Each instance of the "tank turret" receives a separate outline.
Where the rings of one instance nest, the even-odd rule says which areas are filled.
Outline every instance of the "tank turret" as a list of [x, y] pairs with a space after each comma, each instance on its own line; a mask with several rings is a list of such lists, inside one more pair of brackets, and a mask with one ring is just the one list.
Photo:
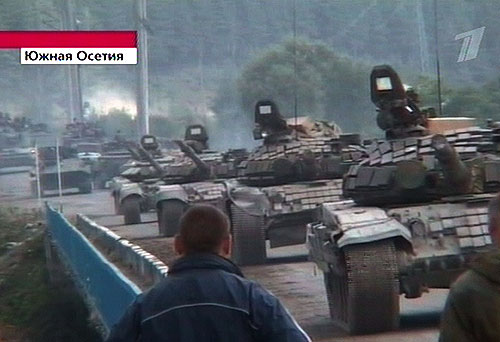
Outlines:
[[191, 125], [187, 126], [185, 133], [184, 142], [193, 149], [196, 153], [200, 153], [204, 150], [208, 150], [208, 134], [204, 126], [199, 124], [194, 124], [196, 125]]
[[371, 92], [371, 100], [378, 108], [377, 123], [380, 128], [385, 131], [387, 139], [398, 138], [403, 138], [409, 136], [420, 136], [428, 134], [426, 128], [427, 124], [427, 120], [426, 114], [421, 111], [414, 100], [418, 98], [413, 90], [408, 93], [398, 75], [389, 65], [381, 65], [373, 68], [370, 78]]
[[151, 135], [145, 135], [141, 137], [140, 143], [141, 147], [147, 151], [154, 152], [158, 151], [159, 149], [159, 145], [155, 136]]
[[277, 105], [272, 100], [261, 100], [256, 103], [255, 108], [255, 127], [253, 131], [254, 139], [258, 140], [260, 139], [264, 139], [264, 143], [270, 143], [280, 136], [285, 135], [290, 133], [290, 129], [287, 125], [286, 121], [281, 115]]
[[192, 160], [198, 169], [199, 173], [202, 175], [206, 175], [207, 179], [211, 177], [211, 169], [209, 165], [204, 161], [196, 154], [194, 149], [185, 142], [183, 141], [177, 140], [174, 142], [178, 145], [180, 149], [186, 156]]
[[349, 134], [343, 135], [338, 126], [320, 121], [316, 121], [306, 117], [301, 117], [288, 122], [282, 117], [276, 104], [269, 100], [261, 100], [255, 104], [255, 121], [254, 138], [259, 139], [264, 139], [264, 143], [253, 151], [247, 160], [240, 165], [239, 181], [252, 186], [263, 186], [283, 184], [291, 182], [341, 177], [350, 162], [360, 159], [364, 155], [364, 151], [359, 144], [360, 140], [358, 135]]

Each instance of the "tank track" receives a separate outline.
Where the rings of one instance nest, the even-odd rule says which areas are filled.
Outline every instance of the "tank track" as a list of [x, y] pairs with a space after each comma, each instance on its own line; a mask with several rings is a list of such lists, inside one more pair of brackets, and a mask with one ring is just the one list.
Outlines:
[[233, 258], [237, 264], [241, 265], [258, 264], [263, 264], [266, 260], [266, 243], [265, 227], [262, 216], [250, 215], [242, 209], [233, 204], [231, 208], [233, 236]]
[[395, 247], [390, 239], [377, 242], [346, 247], [345, 252], [345, 273], [341, 275], [332, 272], [325, 274], [325, 282], [331, 315], [336, 322], [353, 333], [369, 333], [396, 329], [399, 324], [399, 282]]

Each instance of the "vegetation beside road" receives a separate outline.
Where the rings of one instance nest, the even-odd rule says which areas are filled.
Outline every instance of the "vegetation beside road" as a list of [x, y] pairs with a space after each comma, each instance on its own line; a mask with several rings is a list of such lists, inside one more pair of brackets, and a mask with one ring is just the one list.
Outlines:
[[44, 225], [33, 223], [40, 219], [40, 214], [36, 211], [23, 211], [15, 209], [0, 209], [0, 341], [31, 341], [36, 342], [55, 341], [85, 341], [91, 342], [100, 340], [97, 330], [88, 322], [89, 313], [84, 303], [72, 286], [69, 280], [64, 281], [63, 286], [53, 286], [49, 281], [49, 276], [45, 261], [45, 255], [43, 239]]

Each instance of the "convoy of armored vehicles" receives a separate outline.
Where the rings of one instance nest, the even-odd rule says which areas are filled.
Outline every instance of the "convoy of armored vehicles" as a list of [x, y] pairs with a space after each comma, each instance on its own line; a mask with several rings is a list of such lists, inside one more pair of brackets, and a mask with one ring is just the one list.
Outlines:
[[371, 75], [371, 97], [378, 110], [377, 122], [386, 133], [386, 139], [375, 141], [368, 149], [368, 155], [358, 164], [351, 167], [344, 178], [343, 191], [352, 201], [325, 203], [319, 208], [316, 222], [309, 224], [307, 238], [310, 257], [324, 273], [324, 280], [331, 316], [335, 321], [354, 333], [367, 333], [395, 329], [399, 323], [399, 295], [403, 294], [408, 298], [418, 298], [429, 288], [446, 288], [478, 254], [489, 251], [492, 242], [487, 227], [487, 206], [490, 199], [500, 188], [499, 130], [492, 128], [483, 129], [470, 124], [468, 118], [428, 118], [407, 94], [398, 75], [391, 67], [384, 65], [373, 68]]
[[[208, 135], [203, 125], [191, 125], [186, 128], [184, 141], [176, 141], [179, 149], [160, 151], [155, 137], [150, 135], [142, 137], [140, 146], [131, 149], [135, 159], [124, 165], [124, 169], [120, 176], [113, 179], [112, 186], [112, 194], [114, 198], [116, 211], [124, 216], [124, 221], [128, 224], [141, 223], [140, 213], [156, 209], [157, 198], [159, 187], [198, 181], [215, 177], [223, 178], [235, 176], [235, 169], [234, 165], [247, 155], [244, 150], [232, 150], [222, 153], [208, 149]], [[160, 227], [165, 227], [162, 223], [165, 213], [158, 213]]]
[[[265, 100], [257, 103], [255, 109], [256, 128], [254, 132], [255, 138], [264, 140], [263, 144], [241, 160], [233, 157], [229, 163], [215, 164], [212, 168], [203, 167], [198, 154], [187, 153], [200, 169], [206, 169], [205, 180], [181, 184], [157, 185], [155, 189], [155, 204], [158, 214], [160, 234], [172, 237], [178, 230], [179, 218], [189, 206], [198, 203], [212, 204], [225, 211], [231, 219], [233, 238], [233, 259], [240, 264], [258, 264], [266, 261], [266, 240], [270, 240], [271, 247], [276, 247], [304, 243], [306, 223], [311, 222], [314, 209], [320, 203], [341, 199], [341, 177], [347, 166], [361, 158], [365, 153], [359, 142], [359, 135], [342, 135], [337, 126], [303, 117], [286, 121], [281, 115], [276, 104], [271, 101]], [[221, 167], [232, 172], [224, 174], [224, 178], [213, 170]]]
[[[254, 138], [264, 142], [248, 154], [245, 150], [213, 151], [208, 148], [208, 134], [202, 125], [187, 126], [184, 140], [175, 142], [179, 149], [162, 150], [155, 136], [147, 135], [141, 138], [140, 145], [118, 140], [104, 149], [102, 132], [97, 127], [76, 123], [69, 125], [58, 154], [54, 146], [39, 147], [39, 185], [32, 172], [32, 189], [44, 191], [72, 187], [83, 193], [90, 192], [97, 175], [102, 186], [113, 176], [110, 186], [117, 214], [123, 215], [126, 224], [141, 223], [141, 212], [157, 210], [159, 235], [170, 237], [178, 233], [180, 216], [193, 204], [201, 203], [214, 205], [227, 213], [231, 221], [234, 260], [241, 265], [265, 263], [267, 257], [266, 240], [274, 247], [306, 243], [310, 258], [322, 271], [331, 316], [334, 322], [352, 333], [369, 333], [397, 328], [399, 323], [399, 297], [402, 293], [408, 298], [417, 298], [430, 288], [446, 288], [476, 256], [489, 251], [492, 243], [487, 224], [487, 203], [500, 188], [500, 130], [495, 123], [480, 129], [471, 118], [435, 118], [419, 107], [418, 97], [406, 90], [398, 75], [389, 65], [374, 67], [370, 76], [371, 98], [377, 109], [377, 124], [385, 133], [385, 139], [377, 139], [364, 146], [357, 134], [343, 134], [337, 125], [304, 117], [284, 119], [273, 101], [263, 100], [256, 103]], [[100, 158], [104, 155], [108, 156], [113, 170], [108, 171]], [[2, 138], [9, 139], [11, 130], [4, 130]]]

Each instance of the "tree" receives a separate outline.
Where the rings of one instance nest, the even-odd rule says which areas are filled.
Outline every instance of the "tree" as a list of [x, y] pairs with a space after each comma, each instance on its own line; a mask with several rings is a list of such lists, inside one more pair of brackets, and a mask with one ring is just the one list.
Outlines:
[[[243, 109], [246, 113], [253, 113], [253, 106], [258, 100], [267, 98], [276, 101], [283, 115], [291, 118], [294, 114], [294, 97], [297, 93], [297, 115], [310, 115], [316, 118], [337, 121], [345, 130], [360, 131], [371, 131], [370, 127], [364, 124], [366, 118], [365, 114], [373, 108], [369, 101], [369, 69], [362, 65], [353, 64], [349, 59], [340, 57], [323, 44], [309, 42], [301, 38], [294, 49], [294, 41], [288, 41], [281, 45], [270, 49], [249, 64], [244, 70], [238, 82], [238, 88], [241, 98]], [[294, 69], [294, 52], [296, 61], [296, 76]]]

